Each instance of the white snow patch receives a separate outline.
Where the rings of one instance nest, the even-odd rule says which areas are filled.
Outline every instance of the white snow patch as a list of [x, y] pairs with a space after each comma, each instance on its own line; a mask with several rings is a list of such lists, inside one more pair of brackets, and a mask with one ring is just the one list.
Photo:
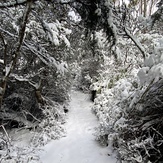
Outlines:
[[67, 47], [70, 47], [70, 43], [68, 39], [67, 39], [65, 35], [61, 35], [62, 40], [63, 40]]
[[98, 122], [96, 118], [91, 112], [91, 106], [92, 104], [89, 99], [88, 95], [86, 95], [82, 93], [74, 91], [72, 91], [72, 100], [70, 104], [71, 108], [66, 126], [67, 130], [67, 136], [59, 140], [55, 140], [46, 145], [43, 152], [40, 152], [40, 160], [44, 163], [54, 163], [52, 162], [59, 163], [116, 163], [117, 161], [110, 147], [101, 147], [95, 140], [95, 136], [93, 135], [94, 131], [94, 129], [98, 124]]
[[5, 76], [9, 76], [7, 75], [9, 74], [11, 70], [12, 64], [8, 64], [10, 65], [6, 65], [5, 69], [6, 73]]
[[0, 63], [3, 64], [4, 64], [4, 60], [0, 59]]

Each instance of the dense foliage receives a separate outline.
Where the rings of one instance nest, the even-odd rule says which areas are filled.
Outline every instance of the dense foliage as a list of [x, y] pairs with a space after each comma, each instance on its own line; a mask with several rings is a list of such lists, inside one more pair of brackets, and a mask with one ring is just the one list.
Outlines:
[[[44, 145], [48, 140], [62, 136], [64, 132], [62, 125], [65, 121], [65, 111], [67, 114], [68, 108], [69, 92], [73, 86], [88, 92], [94, 91], [93, 99], [94, 103], [93, 110], [99, 119], [101, 125], [97, 129], [97, 138], [102, 144], [111, 145], [119, 152], [119, 159], [123, 162], [158, 162], [163, 160], [162, 151], [163, 146], [162, 142], [163, 128], [162, 124], [163, 114], [162, 110], [163, 102], [162, 93], [163, 57], [162, 14], [163, 16], [162, 0], [158, 1], [138, 0], [130, 1], [126, 4], [116, 0], [43, 0], [39, 1], [35, 0], [4, 0], [0, 5], [0, 47], [1, 51], [0, 58], [0, 124], [4, 134], [4, 138], [0, 142], [1, 149], [5, 151], [5, 156], [3, 155], [1, 160], [12, 159], [16, 159], [20, 162], [26, 158], [18, 157], [20, 151], [15, 155], [10, 155], [15, 148], [9, 138], [7, 131], [14, 128], [20, 128], [35, 131], [35, 136], [31, 142], [35, 146]], [[151, 12], [155, 9], [154, 13]]]
[[[100, 89], [101, 93], [96, 97], [93, 109], [100, 122], [100, 126], [97, 129], [97, 138], [103, 145], [111, 145], [118, 151], [121, 162], [134, 162], [132, 163], [141, 162], [162, 162], [163, 158], [162, 153], [162, 136], [163, 132], [162, 127], [162, 106], [163, 102], [162, 95], [162, 50], [163, 36], [162, 38], [160, 27], [163, 21], [158, 21], [151, 30], [149, 27], [151, 22], [150, 18], [143, 20], [139, 18], [137, 22], [137, 25], [144, 23], [144, 27], [148, 24], [145, 31], [140, 29], [135, 35], [140, 44], [133, 44], [134, 40], [130, 41], [121, 37], [118, 38], [117, 48], [119, 49], [119, 57], [118, 62], [114, 61], [109, 56], [107, 64], [108, 68], [102, 74], [98, 82], [94, 83], [95, 89]], [[135, 45], [141, 45], [145, 55], [142, 57], [135, 47]]]

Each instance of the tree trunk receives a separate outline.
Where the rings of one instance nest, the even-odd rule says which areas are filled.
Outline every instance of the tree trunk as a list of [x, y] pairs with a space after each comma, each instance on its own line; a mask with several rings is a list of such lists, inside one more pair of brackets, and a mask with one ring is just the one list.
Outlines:
[[42, 80], [40, 79], [38, 84], [37, 87], [35, 83], [34, 85], [31, 83], [29, 83], [33, 85], [35, 89], [35, 95], [38, 103], [40, 103], [42, 105], [46, 104], [45, 103], [45, 101], [42, 96], [41, 91], [41, 86]]
[[8, 80], [4, 79], [3, 79], [0, 86], [0, 109], [1, 109], [3, 101], [4, 94], [6, 89], [6, 81]]
[[45, 102], [41, 94], [41, 90], [40, 89], [36, 89], [35, 91], [35, 95], [38, 103], [42, 104], [43, 106], [45, 103]]
[[[13, 70], [15, 67], [17, 60], [18, 57], [20, 53], [20, 51], [24, 38], [26, 26], [29, 14], [31, 10], [31, 7], [33, 2], [32, 0], [28, 0], [27, 2], [26, 0], [27, 5], [25, 11], [24, 10], [23, 20], [20, 27], [19, 35], [17, 43], [17, 48], [16, 46], [15, 50], [12, 55], [15, 57], [11, 60], [10, 67], [8, 71], [9, 72], [5, 72], [4, 77], [0, 80], [2, 80], [0, 84], [0, 108], [1, 110], [4, 95], [6, 90], [6, 85], [8, 78], [10, 74]], [[7, 45], [1, 33], [0, 36], [1, 37], [5, 48], [4, 55], [4, 64], [6, 68], [6, 63], [7, 49]]]
[[141, 4], [140, 9], [140, 14], [143, 15], [143, 2], [142, 1], [144, 0], [141, 0], [140, 6]]
[[147, 15], [147, 2], [148, 1], [144, 0], [144, 17], [148, 16]]
[[154, 2], [154, 0], [151, 0], [151, 2], [149, 12], [149, 16], [152, 14], [152, 10]]

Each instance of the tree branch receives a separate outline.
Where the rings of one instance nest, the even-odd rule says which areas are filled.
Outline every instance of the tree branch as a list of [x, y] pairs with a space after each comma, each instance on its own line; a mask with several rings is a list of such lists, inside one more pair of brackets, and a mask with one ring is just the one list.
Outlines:
[[23, 20], [21, 25], [20, 28], [19, 34], [18, 41], [16, 44], [17, 46], [15, 52], [13, 54], [13, 61], [12, 59], [10, 70], [6, 76], [7, 77], [9, 76], [11, 72], [14, 68], [16, 64], [18, 56], [19, 56], [21, 46], [22, 46], [24, 38], [26, 26], [30, 11], [31, 11], [31, 7], [33, 2], [33, 0], [28, 0], [27, 2], [27, 6], [23, 16]]
[[141, 52], [143, 56], [144, 60], [146, 56], [145, 50], [142, 46], [138, 40], [136, 40], [136, 38], [130, 34], [130, 33], [124, 26], [124, 30], [126, 34], [135, 44]]

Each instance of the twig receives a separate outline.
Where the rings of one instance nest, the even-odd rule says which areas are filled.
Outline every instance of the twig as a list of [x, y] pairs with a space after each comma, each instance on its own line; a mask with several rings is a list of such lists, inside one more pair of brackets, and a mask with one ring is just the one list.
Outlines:
[[22, 111], [26, 113], [24, 114], [28, 114], [32, 116], [33, 118], [34, 119], [40, 123], [42, 122], [33, 115], [31, 113], [24, 110]]
[[153, 129], [157, 134], [161, 136], [162, 140], [163, 139], [163, 135], [155, 129], [152, 127], [150, 128]]
[[5, 133], [9, 143], [11, 144], [9, 136], [4, 126], [5, 125], [0, 125], [1, 128], [2, 126], [2, 130], [3, 129]]

